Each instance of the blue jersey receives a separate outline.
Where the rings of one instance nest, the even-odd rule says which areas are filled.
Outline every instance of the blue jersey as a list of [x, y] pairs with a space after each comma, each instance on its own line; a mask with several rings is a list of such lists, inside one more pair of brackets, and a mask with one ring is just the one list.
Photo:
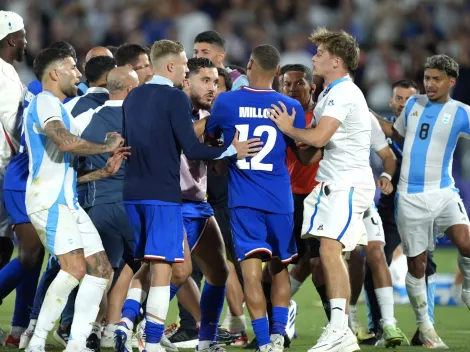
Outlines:
[[26, 191], [26, 183], [28, 178], [29, 172], [29, 161], [28, 154], [26, 150], [25, 137], [24, 128], [20, 138], [20, 146], [18, 152], [9, 163], [5, 173], [3, 187], [5, 190], [22, 191]]
[[239, 130], [239, 139], [243, 141], [258, 136], [264, 144], [262, 150], [254, 157], [236, 161], [229, 161], [229, 207], [250, 207], [274, 213], [284, 214], [293, 213], [293, 205], [290, 178], [286, 164], [286, 150], [289, 145], [294, 145], [294, 141], [281, 133], [274, 123], [266, 117], [271, 105], [282, 101], [290, 114], [294, 107], [296, 111], [294, 126], [298, 128], [305, 128], [305, 119], [303, 109], [299, 102], [272, 90], [260, 90], [246, 87], [239, 90], [220, 94], [214, 104], [211, 115], [206, 127], [208, 134], [215, 135], [220, 129], [223, 133], [225, 145], [229, 145], [234, 137], [235, 130]]
[[454, 187], [454, 180], [452, 176], [452, 161], [458, 138], [462, 135], [470, 136], [470, 107], [462, 103], [452, 99], [442, 105], [429, 101], [426, 95], [417, 95], [409, 98], [401, 115], [394, 124], [394, 128], [405, 140], [403, 148], [401, 172], [398, 187], [398, 192], [417, 193], [439, 189]]

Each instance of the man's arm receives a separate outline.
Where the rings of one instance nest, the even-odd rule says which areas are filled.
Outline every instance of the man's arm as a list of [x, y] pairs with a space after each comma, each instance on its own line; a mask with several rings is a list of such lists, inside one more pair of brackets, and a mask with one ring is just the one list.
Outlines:
[[205, 132], [207, 121], [208, 118], [204, 118], [194, 122], [193, 124], [195, 133], [197, 138], [200, 138]]
[[44, 129], [45, 134], [55, 143], [60, 151], [71, 153], [82, 156], [94, 155], [112, 152], [122, 144], [123, 140], [119, 134], [115, 133], [108, 133], [104, 144], [100, 144], [87, 141], [69, 132], [61, 120], [53, 120], [45, 124]]
[[375, 153], [382, 159], [383, 163], [383, 172], [379, 178], [376, 182], [377, 187], [381, 189], [382, 193], [386, 194], [386, 195], [390, 194], [393, 190], [393, 186], [391, 181], [396, 171], [396, 159], [395, 155], [390, 147], [388, 145]]
[[297, 143], [297, 147], [292, 147], [292, 150], [299, 161], [304, 165], [310, 165], [316, 163], [320, 161], [323, 155], [322, 149], [317, 148], [309, 146], [307, 146], [301, 143]]
[[368, 110], [374, 115], [374, 116], [379, 123], [382, 130], [387, 137], [392, 138], [393, 134], [393, 123], [390, 121], [388, 121], [383, 118], [374, 111], [371, 109]]
[[90, 170], [86, 170], [82, 169], [78, 170], [78, 174], [77, 183], [79, 184], [91, 182], [95, 181], [115, 175], [120, 168], [123, 160], [127, 160], [127, 157], [130, 156], [129, 147], [120, 147], [109, 157], [106, 164], [104, 168], [100, 169]]

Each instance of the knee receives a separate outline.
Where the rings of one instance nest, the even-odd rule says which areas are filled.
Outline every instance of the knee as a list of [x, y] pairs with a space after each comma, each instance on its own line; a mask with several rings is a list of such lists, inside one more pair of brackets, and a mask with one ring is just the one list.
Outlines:
[[40, 265], [42, 264], [44, 257], [44, 249], [41, 245], [41, 247], [39, 247], [27, 250], [23, 249], [20, 249], [18, 254], [18, 258], [21, 263], [26, 271], [33, 269], [35, 266]]
[[229, 271], [228, 266], [224, 263], [211, 268], [206, 274], [205, 272], [206, 279], [208, 282], [214, 285], [225, 285], [227, 281], [229, 273]]
[[323, 277], [323, 273], [322, 269], [321, 260], [320, 258], [314, 258], [310, 259], [310, 268], [312, 276], [312, 281], [315, 286], [320, 286], [322, 285], [324, 280]]
[[385, 265], [386, 265], [386, 261], [385, 256], [383, 249], [383, 247], [379, 245], [373, 245], [366, 249], [366, 256], [367, 262], [371, 268], [379, 267]]
[[416, 278], [420, 278], [424, 277], [426, 268], [427, 260], [426, 262], [427, 257], [425, 252], [415, 257], [409, 258], [408, 259], [408, 271], [412, 276]]
[[105, 279], [110, 279], [113, 272], [113, 270], [105, 252], [101, 251], [86, 258], [86, 269], [87, 274], [97, 277]]
[[341, 243], [335, 240], [327, 238], [323, 238], [321, 239], [320, 250], [320, 256], [322, 263], [335, 262], [341, 257], [342, 245]]
[[172, 269], [171, 283], [176, 286], [179, 287], [183, 285], [191, 274], [192, 272], [192, 265], [191, 261], [184, 261], [183, 263], [173, 264]]
[[61, 267], [61, 269], [65, 271], [79, 281], [85, 276], [87, 272], [86, 263], [82, 260], [78, 260], [76, 261], [67, 263], [67, 267], [65, 268]]

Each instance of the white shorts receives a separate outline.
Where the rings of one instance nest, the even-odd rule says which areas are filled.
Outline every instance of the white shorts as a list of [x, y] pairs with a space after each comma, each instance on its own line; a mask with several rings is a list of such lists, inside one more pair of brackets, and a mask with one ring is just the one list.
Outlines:
[[375, 192], [374, 190], [359, 189], [345, 185], [321, 182], [314, 189], [304, 201], [304, 213], [302, 231], [302, 238], [319, 237], [325, 237], [337, 240], [343, 244], [343, 251], [351, 251], [358, 245], [367, 245], [366, 231], [364, 227], [363, 218], [364, 213], [370, 206], [373, 201]]
[[77, 249], [83, 249], [85, 258], [104, 250], [100, 237], [95, 227], [87, 214], [80, 206], [78, 210], [71, 209], [67, 206], [62, 204], [55, 204], [49, 209], [36, 212], [29, 215], [31, 222], [35, 228], [44, 246], [54, 255], [62, 255]]
[[8, 216], [6, 210], [4, 206], [3, 197], [3, 187], [4, 175], [0, 173], [0, 237], [6, 237], [14, 239], [13, 238], [13, 232], [10, 222], [9, 224]]
[[469, 225], [469, 221], [467, 213], [459, 194], [452, 189], [448, 188], [415, 194], [397, 193], [395, 214], [397, 226], [402, 242], [404, 254], [409, 257], [414, 257], [426, 251], [433, 251], [435, 247], [435, 241], [437, 236], [443, 235], [446, 230], [453, 225], [462, 224]]
[[383, 228], [382, 221], [375, 205], [371, 205], [364, 214], [363, 220], [367, 235], [367, 242], [379, 241], [385, 244], [385, 237]]

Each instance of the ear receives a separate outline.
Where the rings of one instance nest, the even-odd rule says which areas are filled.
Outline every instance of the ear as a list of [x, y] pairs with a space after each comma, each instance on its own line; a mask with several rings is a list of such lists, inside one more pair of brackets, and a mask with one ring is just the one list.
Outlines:
[[456, 83], [456, 78], [452, 77], [450, 77], [449, 82], [450, 83], [450, 87], [453, 87]]
[[172, 73], [174, 70], [174, 64], [173, 62], [169, 62], [166, 67], [167, 67], [168, 72]]
[[219, 54], [220, 58], [220, 61], [222, 64], [225, 60], [226, 56], [226, 52], [224, 51]]
[[249, 59], [249, 61], [247, 65], [247, 71], [252, 69], [253, 64], [253, 60], [251, 59]]
[[278, 65], [276, 69], [276, 71], [275, 75], [278, 76], [279, 76], [280, 72], [280, 66]]
[[185, 78], [183, 81], [183, 89], [188, 90], [190, 89], [190, 84], [189, 79]]
[[59, 80], [59, 76], [56, 69], [51, 69], [48, 73], [49, 78], [53, 81], [56, 82]]
[[14, 35], [9, 35], [8, 42], [9, 45], [13, 47], [17, 46], [16, 45], [16, 41], [14, 37], [12, 36]]
[[313, 95], [315, 93], [316, 89], [316, 86], [313, 82], [310, 86], [311, 90], [311, 93], [309, 94]]
[[389, 107], [392, 108], [393, 101], [393, 97], [391, 97], [389, 101]]

